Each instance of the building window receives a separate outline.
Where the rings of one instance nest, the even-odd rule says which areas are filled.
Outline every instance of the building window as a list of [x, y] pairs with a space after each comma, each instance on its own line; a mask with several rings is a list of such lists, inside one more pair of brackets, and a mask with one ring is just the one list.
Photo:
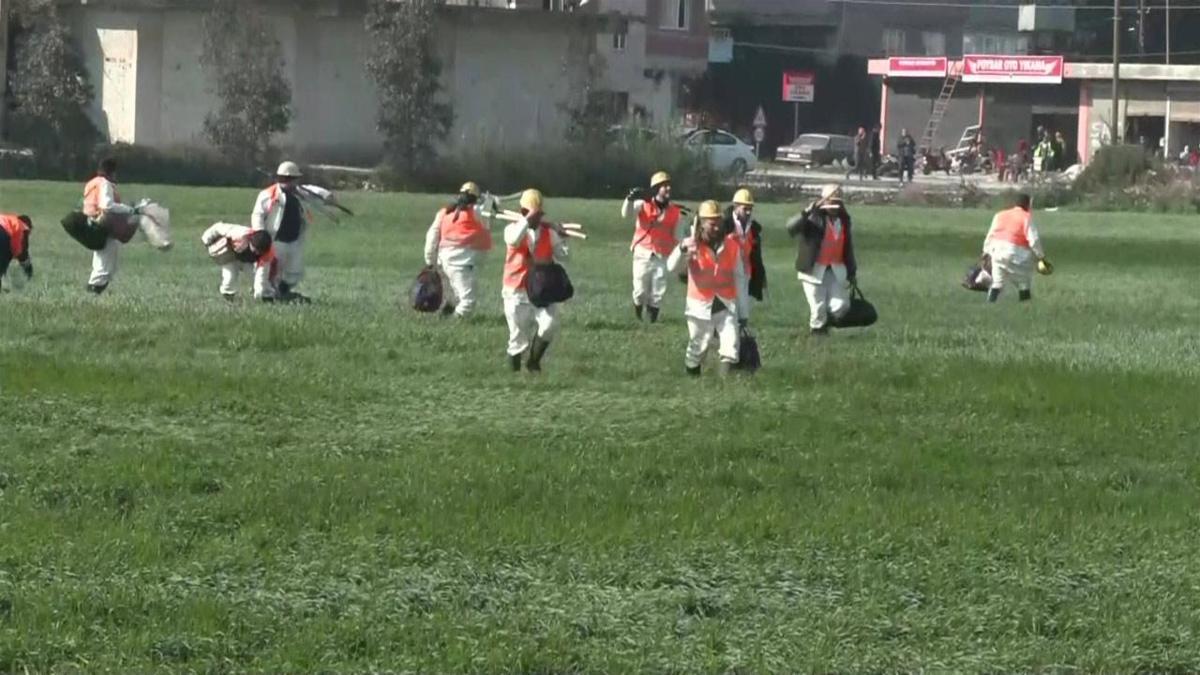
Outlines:
[[660, 26], [665, 29], [678, 30], [687, 30], [689, 26], [689, 11], [688, 4], [691, 0], [662, 0], [663, 6], [663, 12]]
[[946, 46], [945, 35], [943, 32], [931, 31], [925, 31], [921, 33], [925, 56], [946, 56]]
[[543, 9], [546, 11], [564, 11], [564, 0], [543, 0]]
[[617, 52], [624, 52], [626, 48], [628, 28], [628, 22], [625, 20], [620, 20], [614, 30], [612, 37], [612, 49]]
[[905, 42], [905, 33], [904, 29], [890, 28], [883, 29], [883, 44], [886, 55], [903, 55], [906, 49]]
[[1015, 34], [983, 33], [964, 33], [963, 40], [963, 54], [984, 54], [1021, 55], [1029, 53], [1029, 37]]

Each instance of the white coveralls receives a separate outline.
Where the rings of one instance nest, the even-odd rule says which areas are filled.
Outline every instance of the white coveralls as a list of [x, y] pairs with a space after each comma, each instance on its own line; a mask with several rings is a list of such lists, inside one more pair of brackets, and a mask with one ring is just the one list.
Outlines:
[[[509, 330], [507, 352], [508, 356], [516, 356], [526, 352], [535, 336], [547, 342], [553, 341], [559, 328], [559, 304], [552, 304], [543, 308], [536, 307], [530, 301], [525, 289], [504, 287], [502, 293], [503, 306]], [[532, 253], [536, 244], [537, 229], [530, 229], [527, 221], [523, 219], [505, 226], [504, 239], [507, 246], [518, 246], [524, 238]], [[550, 234], [554, 260], [560, 264], [569, 258], [569, 250], [561, 236], [551, 230]]]
[[[293, 242], [279, 242], [277, 237], [285, 209], [285, 200], [299, 198], [295, 195], [290, 195], [277, 183], [260, 192], [256, 200], [251, 217], [251, 228], [255, 230], [264, 229], [271, 235], [278, 268], [276, 283], [286, 284], [293, 289], [303, 280], [305, 272], [304, 255], [306, 236], [310, 218], [308, 210], [301, 205], [301, 217], [302, 221], [299, 237]], [[313, 185], [301, 185], [296, 188], [297, 193], [308, 192], [321, 201], [331, 201], [332, 192], [321, 187]]]
[[1025, 236], [1029, 244], [1028, 248], [994, 236], [1002, 226], [1001, 221], [1005, 212], [1001, 212], [994, 217], [984, 244], [983, 252], [991, 256], [992, 266], [992, 289], [1003, 289], [1010, 283], [1016, 286], [1019, 291], [1031, 291], [1033, 277], [1038, 259], [1045, 256], [1039, 233], [1030, 215], [1025, 231]]
[[[639, 245], [635, 242], [631, 249], [633, 254], [632, 273], [632, 302], [638, 306], [660, 308], [668, 286], [666, 257], [656, 252], [648, 245]], [[622, 203], [621, 214], [622, 218], [633, 217], [636, 226], [638, 217], [646, 202], [640, 199], [632, 200], [627, 199]], [[686, 222], [681, 216], [672, 235], [675, 241], [682, 239], [686, 232]]]
[[269, 261], [264, 263], [244, 262], [236, 258], [234, 249], [229, 246], [230, 241], [239, 242], [252, 233], [252, 229], [242, 225], [223, 223], [216, 223], [206, 230], [201, 237], [201, 242], [208, 250], [210, 256], [221, 269], [220, 293], [224, 296], [235, 296], [237, 292], [236, 284], [241, 271], [253, 271], [253, 295], [258, 299], [274, 297], [275, 293], [271, 278], [272, 265]]
[[[836, 263], [829, 266], [818, 262], [814, 266], [810, 273], [798, 272], [798, 277], [802, 284], [806, 299], [810, 307], [810, 329], [822, 329], [828, 325], [830, 317], [842, 317], [850, 308], [850, 298], [847, 269], [844, 264]], [[842, 225], [839, 218], [826, 218], [826, 228], [835, 228], [834, 232], [840, 232]], [[822, 248], [827, 244], [822, 241]], [[823, 256], [818, 255], [818, 260]]]
[[[721, 362], [734, 365], [739, 361], [740, 333], [737, 316], [740, 302], [739, 293], [727, 298], [718, 296], [725, 308], [713, 313], [714, 302], [695, 297], [689, 292], [685, 306], [685, 315], [688, 325], [689, 339], [685, 352], [685, 367], [695, 368], [700, 366], [710, 346], [715, 332], [719, 342], [718, 351]], [[683, 251], [683, 246], [693, 246], [690, 236], [674, 249], [667, 262], [668, 269], [673, 273], [679, 273], [688, 268], [690, 254]], [[743, 259], [739, 251], [734, 273], [735, 287], [740, 288], [746, 273]], [[716, 253], [719, 258], [726, 245], [724, 241]]]
[[[457, 246], [441, 246], [441, 224], [442, 211], [439, 211], [427, 232], [425, 242], [425, 264], [431, 266], [436, 263], [442, 270], [448, 282], [450, 292], [447, 302], [455, 307], [455, 315], [464, 318], [472, 314], [476, 303], [477, 281], [477, 268], [485, 252], [474, 248]], [[483, 209], [483, 204], [475, 204], [473, 208], [476, 218], [485, 223], [490, 230], [492, 224], [492, 218], [484, 221], [481, 216]]]
[[[121, 242], [110, 236], [103, 249], [93, 252], [91, 273], [88, 282], [89, 286], [105, 287], [110, 283], [117, 272]], [[94, 220], [101, 218], [106, 213], [132, 214], [132, 208], [120, 202], [114, 184], [102, 175], [94, 179], [98, 184], [98, 200], [96, 204], [97, 212], [87, 213], [92, 209], [85, 207], [85, 215]]]

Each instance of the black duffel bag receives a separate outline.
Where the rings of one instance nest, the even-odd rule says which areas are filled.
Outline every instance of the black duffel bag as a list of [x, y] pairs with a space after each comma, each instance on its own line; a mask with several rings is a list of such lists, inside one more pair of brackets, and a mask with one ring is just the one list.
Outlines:
[[75, 211], [66, 215], [61, 221], [62, 226], [69, 236], [88, 249], [94, 251], [100, 251], [106, 246], [109, 236], [108, 231], [89, 221], [88, 217], [80, 211]]
[[419, 312], [428, 313], [435, 312], [442, 308], [444, 300], [443, 282], [437, 269], [431, 266], [426, 266], [417, 276], [410, 290], [409, 297], [412, 308]]
[[833, 327], [838, 328], [865, 327], [873, 325], [878, 319], [878, 314], [874, 305], [867, 300], [856, 283], [851, 286], [849, 309], [840, 317], [833, 317], [830, 322]]
[[755, 336], [748, 329], [744, 327], [740, 329], [739, 342], [739, 360], [736, 369], [747, 372], [756, 372], [761, 366], [761, 357], [757, 340]]
[[572, 298], [574, 294], [574, 289], [566, 270], [556, 262], [534, 263], [529, 272], [526, 285], [527, 294], [531, 303], [536, 307], [543, 308], [553, 304], [564, 302]]

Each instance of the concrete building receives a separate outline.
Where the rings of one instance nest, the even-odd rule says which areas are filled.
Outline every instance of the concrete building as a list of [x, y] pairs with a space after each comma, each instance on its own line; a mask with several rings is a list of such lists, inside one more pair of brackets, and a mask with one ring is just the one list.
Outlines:
[[[581, 103], [591, 80], [600, 77], [600, 88], [628, 98], [629, 109], [642, 109], [655, 123], [674, 114], [681, 80], [703, 67], [706, 27], [702, 0], [601, 0], [613, 4], [611, 12], [593, 4], [572, 11], [559, 0], [537, 0], [529, 7], [493, 0], [455, 0], [440, 11], [436, 32], [445, 94], [454, 104], [455, 120], [448, 144], [453, 147], [506, 146], [563, 139], [568, 122], [567, 108]], [[209, 3], [204, 0], [62, 0], [62, 10], [79, 43], [96, 96], [92, 112], [99, 129], [112, 140], [158, 147], [203, 144], [202, 122], [215, 103], [207, 73], [200, 67], [202, 17]], [[286, 74], [292, 86], [294, 119], [280, 146], [308, 161], [371, 161], [380, 155], [381, 140], [374, 125], [378, 99], [364, 66], [368, 44], [363, 24], [365, 0], [317, 0], [301, 3], [272, 0], [267, 3], [283, 47]], [[676, 14], [673, 24], [664, 14], [673, 1]], [[618, 28], [625, 37], [618, 48]], [[686, 27], [675, 28], [682, 15]]]
[[[1064, 62], [1061, 57], [1026, 57], [1048, 63], [1056, 59], [1062, 63], [1057, 75], [1038, 76], [1041, 81], [1022, 81], [1021, 75], [999, 72], [984, 76], [991, 81], [958, 83], [932, 146], [953, 145], [967, 125], [982, 124], [986, 144], [1012, 151], [1022, 138], [1032, 143], [1037, 126], [1063, 133], [1075, 160], [1085, 164], [1102, 144], [1111, 141], [1112, 64]], [[1165, 150], [1172, 157], [1187, 144], [1194, 148], [1200, 141], [1200, 65], [1121, 64], [1117, 127], [1125, 141], [1157, 148], [1166, 135], [1166, 123], [1170, 112], [1170, 144]], [[945, 83], [946, 72], [964, 73], [964, 59], [946, 59], [943, 71], [912, 72], [894, 59], [874, 59], [869, 62], [869, 73], [882, 78], [880, 119], [889, 149], [903, 127], [918, 138]], [[1004, 61], [1004, 55], [983, 58]]]

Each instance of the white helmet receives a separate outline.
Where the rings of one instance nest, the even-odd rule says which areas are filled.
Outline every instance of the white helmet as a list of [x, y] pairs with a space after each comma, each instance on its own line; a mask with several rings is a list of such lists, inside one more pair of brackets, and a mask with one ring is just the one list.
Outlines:
[[280, 177], [291, 178], [299, 178], [303, 175], [299, 167], [295, 162], [285, 161], [279, 165], [276, 175]]

